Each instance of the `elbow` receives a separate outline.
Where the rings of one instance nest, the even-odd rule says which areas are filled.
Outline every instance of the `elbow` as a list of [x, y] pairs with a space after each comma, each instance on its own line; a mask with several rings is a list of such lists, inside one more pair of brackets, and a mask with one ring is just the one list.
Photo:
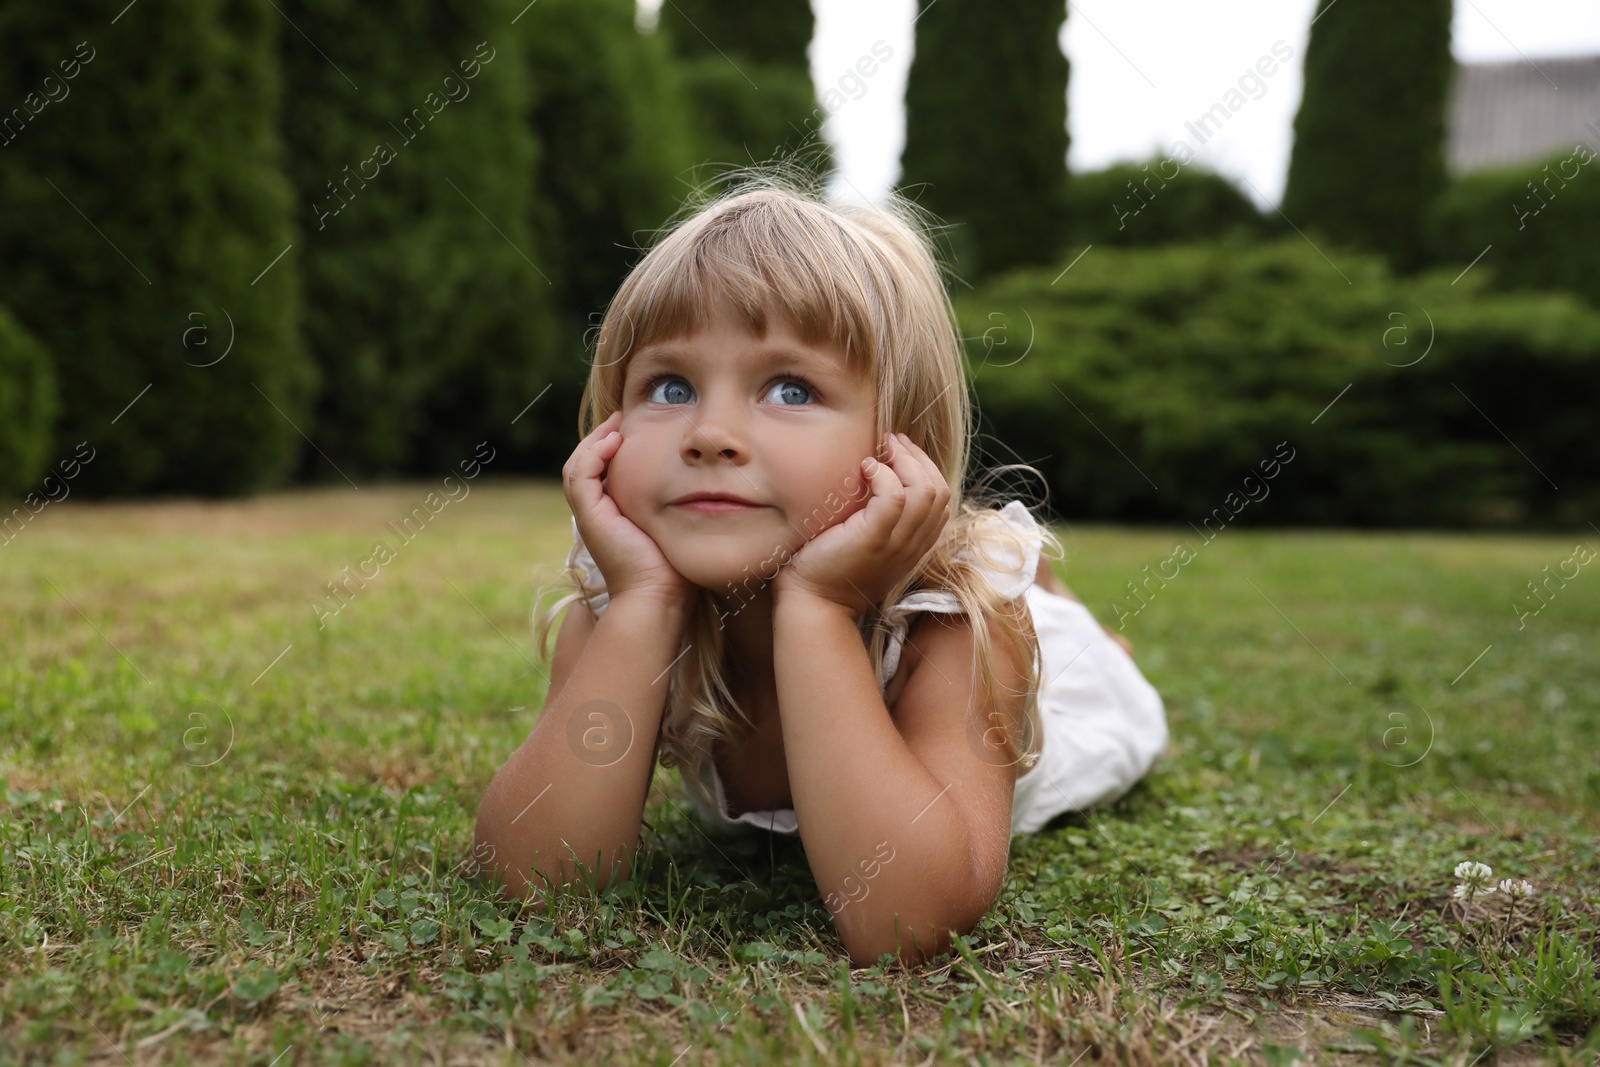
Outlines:
[[511, 834], [480, 809], [475, 831], [473, 853], [462, 866], [468, 877], [480, 877], [505, 901], [543, 902], [569, 885], [580, 886], [590, 894], [603, 893], [613, 882], [631, 877], [631, 857], [626, 850], [614, 850], [609, 866], [598, 851], [590, 863], [583, 863], [565, 837], [547, 848]]
[[538, 903], [544, 901], [550, 888], [550, 881], [531, 864], [525, 865], [508, 859], [503, 849], [492, 839], [479, 835], [476, 840], [472, 854], [462, 866], [467, 877], [481, 880], [499, 900], [508, 903], [523, 901]]
[[476, 816], [472, 852], [462, 864], [462, 872], [468, 879], [481, 879], [501, 900], [512, 902], [521, 899], [537, 900], [541, 895], [541, 887], [534, 884], [534, 864], [518, 860], [519, 842], [497, 816], [497, 810], [487, 792]]
[[887, 952], [908, 967], [916, 966], [950, 951], [954, 936], [968, 936], [988, 912], [999, 893], [1004, 868], [985, 876], [968, 869], [931, 892], [925, 878], [896, 888], [900, 891], [882, 897], [872, 894], [858, 902], [850, 902], [834, 916], [836, 934], [854, 966], [872, 966]]
[[969, 908], [944, 910], [931, 917], [916, 917], [897, 912], [873, 919], [850, 923], [842, 913], [836, 920], [836, 932], [854, 967], [872, 966], [886, 953], [895, 956], [904, 966], [915, 967], [950, 951], [954, 936], [967, 936], [987, 912], [986, 908], [975, 912]]
[[463, 864], [463, 872], [467, 877], [492, 876], [504, 873], [506, 846], [506, 836], [503, 821], [499, 816], [500, 807], [496, 801], [496, 783], [492, 781], [483, 794], [475, 816], [472, 853]]
[[527, 879], [519, 875], [516, 865], [507, 862], [501, 838], [488, 827], [482, 811], [480, 810], [471, 854], [462, 865], [462, 872], [468, 879], [480, 879], [494, 890], [501, 899], [509, 901], [526, 894], [528, 884]]

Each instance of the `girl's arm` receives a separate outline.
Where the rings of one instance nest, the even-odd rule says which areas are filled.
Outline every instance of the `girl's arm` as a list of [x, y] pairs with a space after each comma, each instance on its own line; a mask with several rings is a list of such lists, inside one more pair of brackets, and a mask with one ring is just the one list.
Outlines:
[[494, 776], [481, 801], [476, 821], [474, 858], [502, 881], [502, 893], [535, 896], [550, 884], [571, 881], [574, 858], [596, 874], [597, 889], [629, 874], [651, 776], [667, 687], [666, 669], [676, 655], [688, 623], [688, 607], [650, 596], [625, 593], [613, 596], [597, 622], [586, 606], [576, 603], [563, 620], [552, 659], [552, 674], [544, 708], [532, 731]]
[[967, 617], [924, 616], [905, 650], [921, 654], [890, 719], [851, 610], [828, 600], [790, 589], [778, 592], [774, 620], [774, 655], [779, 708], [794, 807], [809, 864], [852, 962], [865, 966], [890, 951], [909, 964], [948, 950], [951, 930], [965, 935], [987, 913], [1003, 882], [1009, 850], [1011, 806], [1016, 768], [1007, 764], [997, 744], [980, 753], [1002, 723], [1010, 731], [1021, 725], [1025, 675], [1008, 640], [990, 627], [1004, 707], [988, 707], [972, 656], [972, 634]]

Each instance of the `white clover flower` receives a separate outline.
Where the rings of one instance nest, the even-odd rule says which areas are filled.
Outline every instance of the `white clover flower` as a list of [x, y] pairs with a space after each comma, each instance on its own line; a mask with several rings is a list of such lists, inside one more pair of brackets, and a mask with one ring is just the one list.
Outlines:
[[1479, 896], [1486, 896], [1495, 892], [1495, 886], [1478, 886], [1470, 884], [1458, 884], [1453, 891], [1454, 899], [1470, 901]]
[[1453, 891], [1455, 899], [1471, 902], [1475, 897], [1488, 895], [1496, 891], [1492, 881], [1492, 870], [1488, 865], [1473, 861], [1463, 861], [1455, 867], [1454, 874], [1460, 881]]
[[53, 812], [58, 813], [62, 812], [64, 809], [64, 801], [60, 798], [53, 798], [50, 803], [51, 808]]
[[1525, 898], [1533, 896], [1535, 892], [1534, 887], [1527, 880], [1519, 880], [1505, 879], [1499, 882], [1499, 889], [1510, 897], [1515, 898]]

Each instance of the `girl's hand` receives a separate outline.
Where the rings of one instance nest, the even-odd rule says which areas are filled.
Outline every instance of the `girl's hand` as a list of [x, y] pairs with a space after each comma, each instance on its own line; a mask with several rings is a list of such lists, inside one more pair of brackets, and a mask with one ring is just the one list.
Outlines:
[[666, 604], [687, 605], [695, 587], [674, 569], [652, 538], [620, 512], [613, 498], [606, 492], [603, 481], [608, 465], [622, 444], [620, 409], [603, 421], [578, 444], [563, 468], [564, 491], [583, 541], [605, 579], [608, 592], [613, 599], [629, 591], [651, 594]]
[[845, 606], [857, 619], [878, 603], [932, 551], [947, 523], [950, 490], [934, 462], [903, 434], [885, 434], [886, 464], [867, 456], [861, 463], [871, 494], [866, 506], [805, 544], [779, 572], [773, 584], [778, 597], [801, 591]]

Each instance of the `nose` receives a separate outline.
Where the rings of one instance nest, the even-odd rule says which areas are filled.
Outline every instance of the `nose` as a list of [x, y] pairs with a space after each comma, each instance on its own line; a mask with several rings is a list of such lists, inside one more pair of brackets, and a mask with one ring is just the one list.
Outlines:
[[690, 410], [687, 405], [682, 413], [685, 420], [685, 430], [679, 452], [685, 462], [696, 463], [710, 457], [720, 457], [741, 465], [749, 460], [749, 448], [740, 417], [733, 409], [734, 401], [715, 403], [703, 399]]

